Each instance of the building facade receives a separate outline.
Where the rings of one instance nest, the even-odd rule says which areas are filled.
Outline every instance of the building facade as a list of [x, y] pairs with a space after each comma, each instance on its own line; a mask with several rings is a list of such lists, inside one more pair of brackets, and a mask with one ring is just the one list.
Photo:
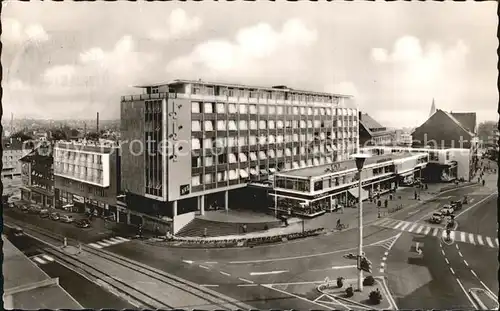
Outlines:
[[[205, 205], [229, 206], [239, 194], [237, 190], [247, 186], [250, 182], [266, 180], [276, 172], [300, 167], [313, 166], [345, 160], [358, 149], [358, 113], [349, 96], [315, 92], [293, 90], [284, 86], [268, 87], [257, 87], [196, 81], [176, 80], [172, 83], [144, 86], [145, 95], [122, 96], [121, 115], [122, 184], [127, 196], [127, 205], [131, 208], [141, 207], [144, 213], [154, 212], [174, 219], [178, 218], [180, 222], [189, 221], [197, 210], [204, 212]], [[146, 146], [141, 154], [140, 145]]]
[[117, 197], [120, 187], [120, 163], [119, 150], [117, 144], [105, 143], [93, 143], [89, 142], [83, 143], [59, 142], [55, 144], [54, 153], [55, 199], [55, 204], [57, 208], [74, 211], [92, 213], [98, 216], [113, 216], [117, 217], [116, 211]]
[[21, 165], [21, 178], [22, 182], [21, 193], [21, 199], [41, 206], [51, 208], [55, 206], [54, 201], [54, 180], [52, 146], [47, 141], [41, 144], [27, 155], [20, 159]]
[[12, 178], [21, 176], [21, 164], [19, 161], [23, 156], [30, 152], [30, 150], [24, 150], [22, 142], [18, 139], [4, 139], [2, 142], [3, 146], [2, 157], [2, 170], [1, 175], [2, 179], [5, 178]]
[[396, 131], [390, 130], [383, 126], [366, 113], [359, 112], [359, 138], [361, 146], [389, 146], [395, 144], [394, 135]]

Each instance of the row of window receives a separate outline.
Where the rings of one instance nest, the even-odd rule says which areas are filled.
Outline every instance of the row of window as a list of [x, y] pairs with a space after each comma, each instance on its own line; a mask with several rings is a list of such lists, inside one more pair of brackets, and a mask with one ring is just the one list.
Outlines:
[[90, 154], [78, 152], [71, 151], [67, 151], [56, 149], [55, 152], [54, 156], [54, 160], [60, 162], [64, 161], [65, 162], [69, 161], [76, 162], [82, 162], [98, 164], [102, 164], [102, 156], [97, 154]]
[[[105, 196], [105, 192], [103, 188], [96, 187], [91, 185], [87, 185], [83, 183], [78, 183], [78, 189], [82, 192], [86, 192], [93, 195], [103, 197]], [[66, 198], [67, 197], [70, 201], [71, 204], [73, 200], [73, 195], [69, 193], [62, 190], [59, 190], [61, 199], [62, 197]], [[70, 187], [73, 185], [74, 181], [67, 179], [63, 179], [62, 184], [66, 187]]]
[[[310, 135], [306, 136], [305, 134], [281, 135], [273, 136], [275, 135], [262, 135], [258, 137], [254, 135], [246, 136], [233, 137], [203, 138], [203, 148], [205, 149], [244, 146], [264, 145], [269, 144], [281, 144], [287, 142], [293, 142], [311, 143], [315, 140], [323, 141], [329, 139], [336, 139], [336, 136], [327, 137], [325, 133], [319, 133], [319, 135]], [[352, 142], [344, 141], [339, 143], [338, 148], [342, 148], [342, 146], [347, 147], [356, 145], [356, 137], [351, 133], [344, 133], [340, 132], [337, 138], [342, 139], [352, 138]], [[192, 150], [200, 150], [202, 146], [202, 139], [192, 137], [191, 142], [191, 146]], [[332, 144], [332, 148], [337, 149], [337, 144]]]
[[302, 106], [283, 106], [267, 105], [224, 103], [215, 103], [207, 102], [203, 103], [199, 102], [191, 102], [191, 113], [212, 113], [227, 114], [225, 113], [234, 114], [276, 114], [280, 115], [284, 114], [293, 115], [325, 115], [329, 116], [333, 115], [342, 116], [352, 116], [357, 117], [357, 110], [352, 108], [324, 108], [326, 107], [317, 108]]
[[[203, 127], [204, 131], [212, 131], [216, 130], [221, 131], [231, 130], [229, 131], [246, 130], [258, 130], [292, 128], [321, 128], [330, 127], [336, 123], [330, 122], [326, 122], [319, 120], [289, 120], [285, 121], [279, 120], [275, 122], [274, 120], [261, 120], [257, 122], [256, 120], [249, 120], [251, 121], [243, 120], [238, 121], [232, 120], [227, 121], [225, 120], [219, 120], [215, 121], [211, 120], [207, 120], [203, 122]], [[194, 120], [196, 121], [192, 121], [191, 128], [193, 132], [202, 131], [202, 121]], [[336, 125], [338, 128], [345, 126], [348, 128], [349, 123], [337, 120]], [[352, 132], [357, 133], [356, 124], [352, 124]]]

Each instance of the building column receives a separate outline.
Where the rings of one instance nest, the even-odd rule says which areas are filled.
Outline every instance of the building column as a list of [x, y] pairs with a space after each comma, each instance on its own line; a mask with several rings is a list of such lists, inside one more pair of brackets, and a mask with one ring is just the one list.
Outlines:
[[334, 211], [333, 210], [333, 195], [331, 195], [330, 198], [330, 212]]
[[172, 213], [173, 217], [177, 216], [177, 205], [178, 201], [176, 200], [172, 202], [173, 213], [172, 211]]
[[131, 218], [130, 220], [131, 216], [131, 213], [129, 212], [127, 212], [127, 224], [130, 225], [131, 223]]
[[224, 204], [225, 208], [226, 211], [229, 210], [228, 201], [229, 201], [228, 196], [228, 191], [226, 191], [228, 190], [224, 191], [224, 195], [225, 197], [224, 199], [225, 205]]
[[205, 197], [204, 195], [200, 195], [202, 196], [198, 197], [199, 201], [199, 207], [201, 215], [205, 215]]

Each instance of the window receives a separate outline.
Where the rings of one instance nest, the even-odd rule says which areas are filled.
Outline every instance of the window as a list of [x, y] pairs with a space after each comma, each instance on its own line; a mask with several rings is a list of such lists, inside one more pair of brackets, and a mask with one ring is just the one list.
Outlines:
[[283, 156], [283, 149], [277, 149], [277, 156], [278, 158], [282, 158]]
[[319, 111], [318, 108], [314, 108], [313, 113], [315, 115], [319, 115]]
[[239, 113], [242, 114], [246, 114], [247, 112], [247, 105], [243, 104], [240, 104], [239, 107]]
[[312, 128], [313, 126], [312, 120], [307, 120], [307, 126], [308, 128]]
[[305, 115], [306, 113], [306, 108], [304, 107], [300, 107], [300, 113], [301, 115]]
[[267, 124], [265, 120], [260, 120], [259, 123], [259, 129], [263, 130], [267, 128]]
[[320, 108], [320, 115], [325, 115], [325, 108]]
[[221, 182], [226, 180], [227, 178], [227, 173], [226, 171], [224, 172], [218, 172], [217, 175], [217, 182]]
[[263, 151], [259, 151], [259, 159], [261, 160], [265, 160], [267, 158], [265, 152]]
[[212, 180], [212, 174], [210, 173], [206, 174], [204, 176], [204, 181], [206, 184], [214, 182]]
[[254, 152], [252, 152], [248, 155], [250, 156], [250, 160], [252, 161], [256, 161], [257, 159], [256, 153]]
[[259, 105], [259, 114], [266, 114], [266, 106], [264, 105]]
[[225, 114], [225, 107], [224, 103], [217, 103], [216, 106], [217, 113], [224, 114]]
[[281, 129], [285, 126], [284, 125], [282, 120], [278, 120], [277, 123], [277, 128], [279, 129]]
[[249, 140], [248, 144], [251, 145], [256, 145], [256, 137], [255, 135], [251, 135], [249, 136]]
[[276, 143], [275, 142], [275, 136], [273, 135], [269, 135], [268, 139], [270, 144]]
[[293, 109], [293, 113], [294, 115], [298, 115], [299, 113], [299, 108], [296, 106], [294, 106]]
[[214, 158], [211, 156], [207, 156], [209, 157], [205, 157], [205, 166], [210, 166], [214, 165]]
[[259, 144], [261, 145], [265, 145], [267, 140], [266, 136], [265, 135], [261, 135], [259, 138]]
[[239, 123], [239, 129], [241, 130], [245, 130], [249, 129], [247, 127], [247, 121], [245, 120], [240, 120]]
[[269, 120], [268, 123], [268, 128], [270, 129], [274, 129], [275, 127], [275, 122], [273, 120]]
[[299, 123], [298, 120], [293, 120], [292, 123], [292, 128], [298, 128]]
[[226, 137], [218, 137], [215, 141], [215, 146], [218, 148], [225, 148], [226, 146]]
[[298, 133], [294, 133], [293, 136], [293, 140], [294, 142], [298, 142], [299, 141], [299, 137]]
[[205, 138], [204, 141], [204, 148], [208, 149], [212, 148], [213, 144], [213, 139], [211, 138]]
[[213, 131], [213, 121], [207, 120], [208, 121], [204, 121], [204, 130], [207, 131]]
[[306, 128], [306, 124], [305, 120], [300, 120], [300, 128]]
[[321, 121], [319, 120], [314, 120], [314, 127], [316, 128], [320, 128], [321, 126]]
[[237, 159], [235, 154], [231, 153], [229, 155], [229, 161], [230, 165], [232, 163], [237, 163]]
[[192, 176], [192, 186], [199, 186], [201, 183], [201, 179], [200, 175], [194, 175], [196, 176]]
[[292, 156], [292, 152], [291, 152], [290, 148], [286, 148], [285, 151], [285, 156]]
[[238, 172], [235, 170], [230, 170], [229, 173], [229, 179], [232, 180], [238, 179], [239, 175], [238, 177]]
[[252, 130], [256, 130], [257, 128], [257, 121], [255, 120], [250, 120], [249, 123], [249, 129]]
[[247, 156], [243, 153], [239, 153], [239, 162], [247, 162]]
[[268, 107], [268, 113], [271, 114], [275, 114], [276, 112], [276, 107], [271, 105], [271, 106]]
[[250, 106], [249, 104], [249, 113], [252, 114], [256, 114], [257, 112], [257, 108], [255, 104], [251, 104]]
[[277, 135], [276, 140], [277, 143], [283, 143], [283, 135]]
[[235, 137], [227, 137], [227, 146], [230, 147], [234, 147], [236, 143]]
[[221, 154], [217, 156], [217, 163], [220, 164], [226, 164], [227, 162], [227, 155], [225, 154]]
[[274, 159], [276, 155], [274, 150], [273, 149], [269, 149], [271, 150], [268, 150], [268, 157], [272, 159], [273, 157]]
[[191, 144], [192, 150], [199, 150], [201, 146], [200, 145], [200, 139], [196, 138], [192, 138], [191, 140]]
[[234, 120], [230, 120], [228, 123], [228, 129], [231, 131], [235, 131], [237, 130], [236, 123]]
[[284, 113], [284, 109], [283, 106], [277, 106], [277, 114], [280, 115]]
[[313, 113], [313, 111], [311, 107], [308, 107], [307, 113], [308, 115], [312, 115]]
[[326, 111], [326, 115], [331, 115], [332, 113], [331, 109], [329, 108], [327, 108]]
[[239, 147], [247, 145], [247, 137], [245, 136], [241, 136], [239, 137], [238, 138], [238, 146], [241, 146]]
[[215, 112], [213, 110], [213, 103], [204, 103], [204, 113], [211, 113]]
[[228, 107], [228, 113], [232, 114], [236, 114], [237, 113], [237, 109], [236, 104], [229, 104]]
[[226, 121], [224, 120], [218, 120], [217, 123], [217, 130], [221, 131], [225, 131], [226, 129]]
[[191, 105], [192, 105], [191, 109], [192, 113], [200, 113], [201, 109], [200, 108], [200, 103], [198, 102], [192, 102]]

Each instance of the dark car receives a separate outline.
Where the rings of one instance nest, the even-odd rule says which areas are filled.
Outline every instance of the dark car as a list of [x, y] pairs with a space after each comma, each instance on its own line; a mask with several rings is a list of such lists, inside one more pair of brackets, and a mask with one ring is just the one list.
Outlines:
[[37, 206], [31, 206], [29, 209], [29, 213], [34, 214], [39, 214], [42, 209], [43, 208], [41, 208]]
[[50, 213], [48, 209], [41, 209], [39, 213], [40, 217], [43, 218], [48, 218], [50, 215]]
[[22, 228], [16, 227], [17, 228], [13, 228], [10, 233], [12, 235], [10, 236], [16, 237], [23, 236], [24, 234], [24, 232]]
[[51, 220], [58, 221], [60, 218], [60, 214], [56, 212], [52, 212], [54, 213], [51, 213], [49, 217]]
[[90, 226], [90, 221], [87, 219], [82, 219], [75, 221], [75, 225], [80, 228], [89, 228]]
[[20, 205], [19, 208], [22, 212], [27, 213], [29, 212], [29, 208], [28, 207], [24, 205]]
[[451, 201], [451, 206], [452, 206], [454, 210], [459, 210], [461, 209], [463, 204], [462, 200], [454, 200], [456, 201]]

